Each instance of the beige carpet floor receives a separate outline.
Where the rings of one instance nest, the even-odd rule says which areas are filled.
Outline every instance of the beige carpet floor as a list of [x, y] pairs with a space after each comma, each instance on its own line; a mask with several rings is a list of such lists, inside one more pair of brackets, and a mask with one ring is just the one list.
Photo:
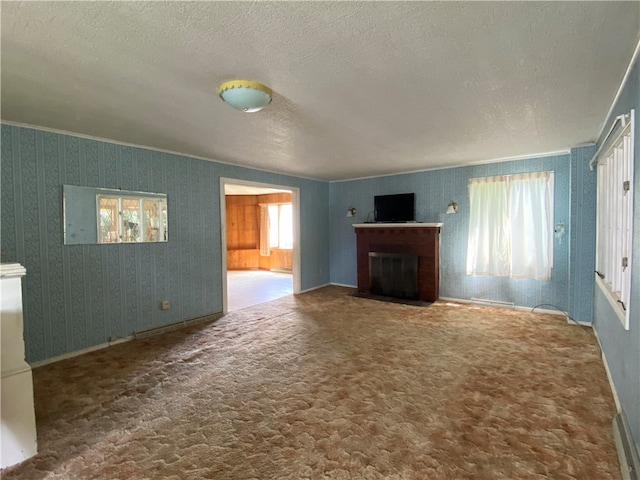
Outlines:
[[39, 455], [3, 473], [4, 480], [30, 479], [484, 479], [601, 479], [621, 478], [610, 426], [615, 408], [594, 336], [589, 329], [568, 325], [564, 317], [442, 303], [421, 308], [352, 297], [350, 288], [328, 287], [295, 297], [291, 296], [229, 314], [218, 321], [120, 345], [36, 369], [34, 375]]

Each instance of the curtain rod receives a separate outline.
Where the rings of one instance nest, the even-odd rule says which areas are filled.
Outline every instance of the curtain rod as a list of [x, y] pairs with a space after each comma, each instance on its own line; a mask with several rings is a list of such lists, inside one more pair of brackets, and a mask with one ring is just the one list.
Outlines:
[[488, 179], [499, 178], [509, 178], [519, 176], [533, 176], [537, 175], [542, 176], [547, 176], [554, 175], [555, 172], [552, 170], [539, 170], [541, 171], [524, 172], [520, 173], [506, 174], [493, 175], [482, 177], [473, 177], [468, 179], [468, 183], [479, 181], [484, 182]]
[[597, 163], [599, 155], [608, 141], [610, 137], [620, 122], [622, 125], [623, 130], [627, 125], [633, 118], [634, 114], [634, 108], [629, 113], [625, 114], [618, 115], [614, 120], [611, 127], [608, 132], [605, 138], [589, 162], [589, 167], [591, 171]]

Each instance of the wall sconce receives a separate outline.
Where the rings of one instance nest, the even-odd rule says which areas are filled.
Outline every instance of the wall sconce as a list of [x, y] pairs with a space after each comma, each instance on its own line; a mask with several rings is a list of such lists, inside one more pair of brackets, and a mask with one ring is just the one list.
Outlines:
[[357, 211], [355, 207], [350, 207], [347, 209], [346, 216], [349, 217], [353, 217], [356, 215]]
[[457, 213], [458, 205], [458, 204], [451, 200], [446, 211], [446, 214], [453, 214]]

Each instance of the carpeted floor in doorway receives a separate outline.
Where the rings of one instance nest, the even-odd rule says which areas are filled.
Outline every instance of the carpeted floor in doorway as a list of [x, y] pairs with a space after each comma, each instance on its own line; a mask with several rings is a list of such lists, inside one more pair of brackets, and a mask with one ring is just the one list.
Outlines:
[[610, 427], [615, 408], [594, 336], [589, 329], [568, 325], [563, 317], [436, 302], [427, 308], [388, 303], [353, 297], [349, 288], [329, 287], [294, 297], [290, 296], [229, 314], [216, 322], [119, 345], [34, 370], [39, 455], [3, 473], [4, 480], [30, 479], [408, 479], [609, 479], [621, 477]]

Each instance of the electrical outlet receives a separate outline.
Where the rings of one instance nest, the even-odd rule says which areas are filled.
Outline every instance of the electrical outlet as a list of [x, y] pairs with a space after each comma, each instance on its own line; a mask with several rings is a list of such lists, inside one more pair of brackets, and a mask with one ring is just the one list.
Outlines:
[[161, 302], [161, 310], [165, 311], [170, 309], [170, 302], [167, 300], [165, 300]]

